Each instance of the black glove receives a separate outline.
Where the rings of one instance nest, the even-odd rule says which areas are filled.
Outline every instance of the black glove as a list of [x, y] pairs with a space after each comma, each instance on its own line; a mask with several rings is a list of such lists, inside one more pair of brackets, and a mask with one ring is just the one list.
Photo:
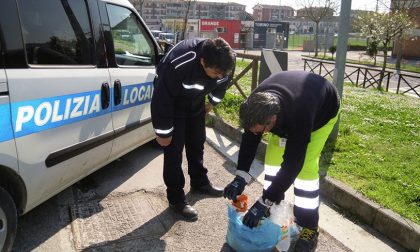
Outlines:
[[269, 215], [269, 206], [263, 204], [261, 200], [256, 201], [254, 204], [246, 214], [243, 219], [243, 224], [251, 228], [256, 227], [260, 221], [263, 217], [268, 217]]
[[236, 196], [240, 195], [243, 192], [246, 185], [247, 184], [244, 178], [238, 175], [237, 175], [231, 183], [227, 185], [224, 189], [224, 197], [229, 199], [232, 200], [236, 200]]

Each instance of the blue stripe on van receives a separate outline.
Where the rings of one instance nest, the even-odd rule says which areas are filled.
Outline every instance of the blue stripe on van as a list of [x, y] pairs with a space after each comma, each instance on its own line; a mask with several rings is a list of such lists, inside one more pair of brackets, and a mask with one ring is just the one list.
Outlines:
[[8, 104], [3, 104], [1, 105], [0, 106], [0, 142], [7, 141], [13, 139], [13, 133], [12, 126], [10, 122], [10, 117], [11, 119], [10, 112], [10, 105]]
[[122, 87], [122, 100], [120, 104], [113, 108], [116, 110], [116, 111], [143, 104], [151, 101], [153, 90], [153, 82], [145, 82], [147, 83], [136, 84]]
[[[9, 106], [2, 105], [0, 108], [0, 123], [1, 129], [7, 129], [0, 131], [0, 142], [12, 139], [14, 134], [16, 138], [57, 127], [99, 116], [110, 113], [113, 105], [113, 90], [111, 90], [111, 106], [102, 111], [101, 102], [101, 94], [99, 90], [95, 91], [52, 97], [13, 103], [11, 105], [13, 131], [11, 128], [10, 121], [6, 118], [10, 118], [10, 110]], [[153, 90], [153, 82], [145, 82], [147, 83], [135, 84], [123, 87], [121, 104], [113, 108], [116, 111], [146, 103], [151, 101]]]

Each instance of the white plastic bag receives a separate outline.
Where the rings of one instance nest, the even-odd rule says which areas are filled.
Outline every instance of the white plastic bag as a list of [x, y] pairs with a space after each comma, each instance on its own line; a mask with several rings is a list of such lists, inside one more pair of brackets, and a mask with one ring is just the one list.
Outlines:
[[291, 242], [298, 238], [300, 230], [298, 226], [295, 222], [295, 219], [293, 213], [293, 206], [285, 201], [283, 200], [278, 204], [274, 204], [270, 209], [270, 215], [269, 219], [274, 223], [281, 227], [281, 237], [279, 241], [275, 247], [280, 251], [288, 251], [290, 246]]

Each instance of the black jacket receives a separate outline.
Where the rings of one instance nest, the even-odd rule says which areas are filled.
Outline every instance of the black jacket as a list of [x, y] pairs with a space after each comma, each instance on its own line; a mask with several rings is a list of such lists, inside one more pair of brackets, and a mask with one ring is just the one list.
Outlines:
[[151, 109], [153, 126], [157, 135], [161, 137], [168, 137], [172, 135], [173, 129], [173, 118], [178, 117], [185, 117], [196, 116], [204, 111], [205, 96], [208, 95], [208, 99], [214, 106], [221, 102], [232, 79], [232, 75], [219, 80], [213, 79], [207, 76], [200, 62], [203, 43], [206, 39], [189, 39], [181, 42], [171, 49], [158, 65], [151, 105]]
[[[269, 92], [278, 97], [280, 101], [281, 111], [277, 116], [277, 121], [271, 132], [287, 140], [280, 171], [269, 188], [265, 192], [265, 197], [273, 201], [278, 201], [282, 199], [284, 193], [291, 185], [303, 167], [307, 146], [310, 141], [311, 133], [322, 127], [331, 119], [337, 115], [339, 108], [340, 100], [336, 88], [329, 82], [321, 76], [307, 72], [301, 71], [288, 71], [272, 75], [260, 84], [253, 92]], [[242, 137], [238, 161], [238, 170], [242, 170], [248, 173], [255, 155], [257, 148], [262, 136], [254, 134], [246, 129]]]

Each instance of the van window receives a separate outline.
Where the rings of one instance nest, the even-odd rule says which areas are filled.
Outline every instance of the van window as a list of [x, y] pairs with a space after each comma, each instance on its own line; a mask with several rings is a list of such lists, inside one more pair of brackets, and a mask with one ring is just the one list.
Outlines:
[[135, 13], [134, 13], [128, 9], [122, 7], [108, 4], [107, 9], [110, 21], [112, 36], [113, 38], [116, 61], [118, 65], [131, 65], [148, 66], [155, 65], [156, 59], [154, 46], [152, 41], [145, 29], [141, 24]]
[[21, 20], [27, 58], [29, 64], [66, 65], [89, 65], [93, 64], [93, 56], [94, 50], [92, 32], [86, 4], [84, 0], [63, 0], [59, 1], [47, 0], [39, 0], [35, 1], [27, 0], [18, 0], [20, 16]]

